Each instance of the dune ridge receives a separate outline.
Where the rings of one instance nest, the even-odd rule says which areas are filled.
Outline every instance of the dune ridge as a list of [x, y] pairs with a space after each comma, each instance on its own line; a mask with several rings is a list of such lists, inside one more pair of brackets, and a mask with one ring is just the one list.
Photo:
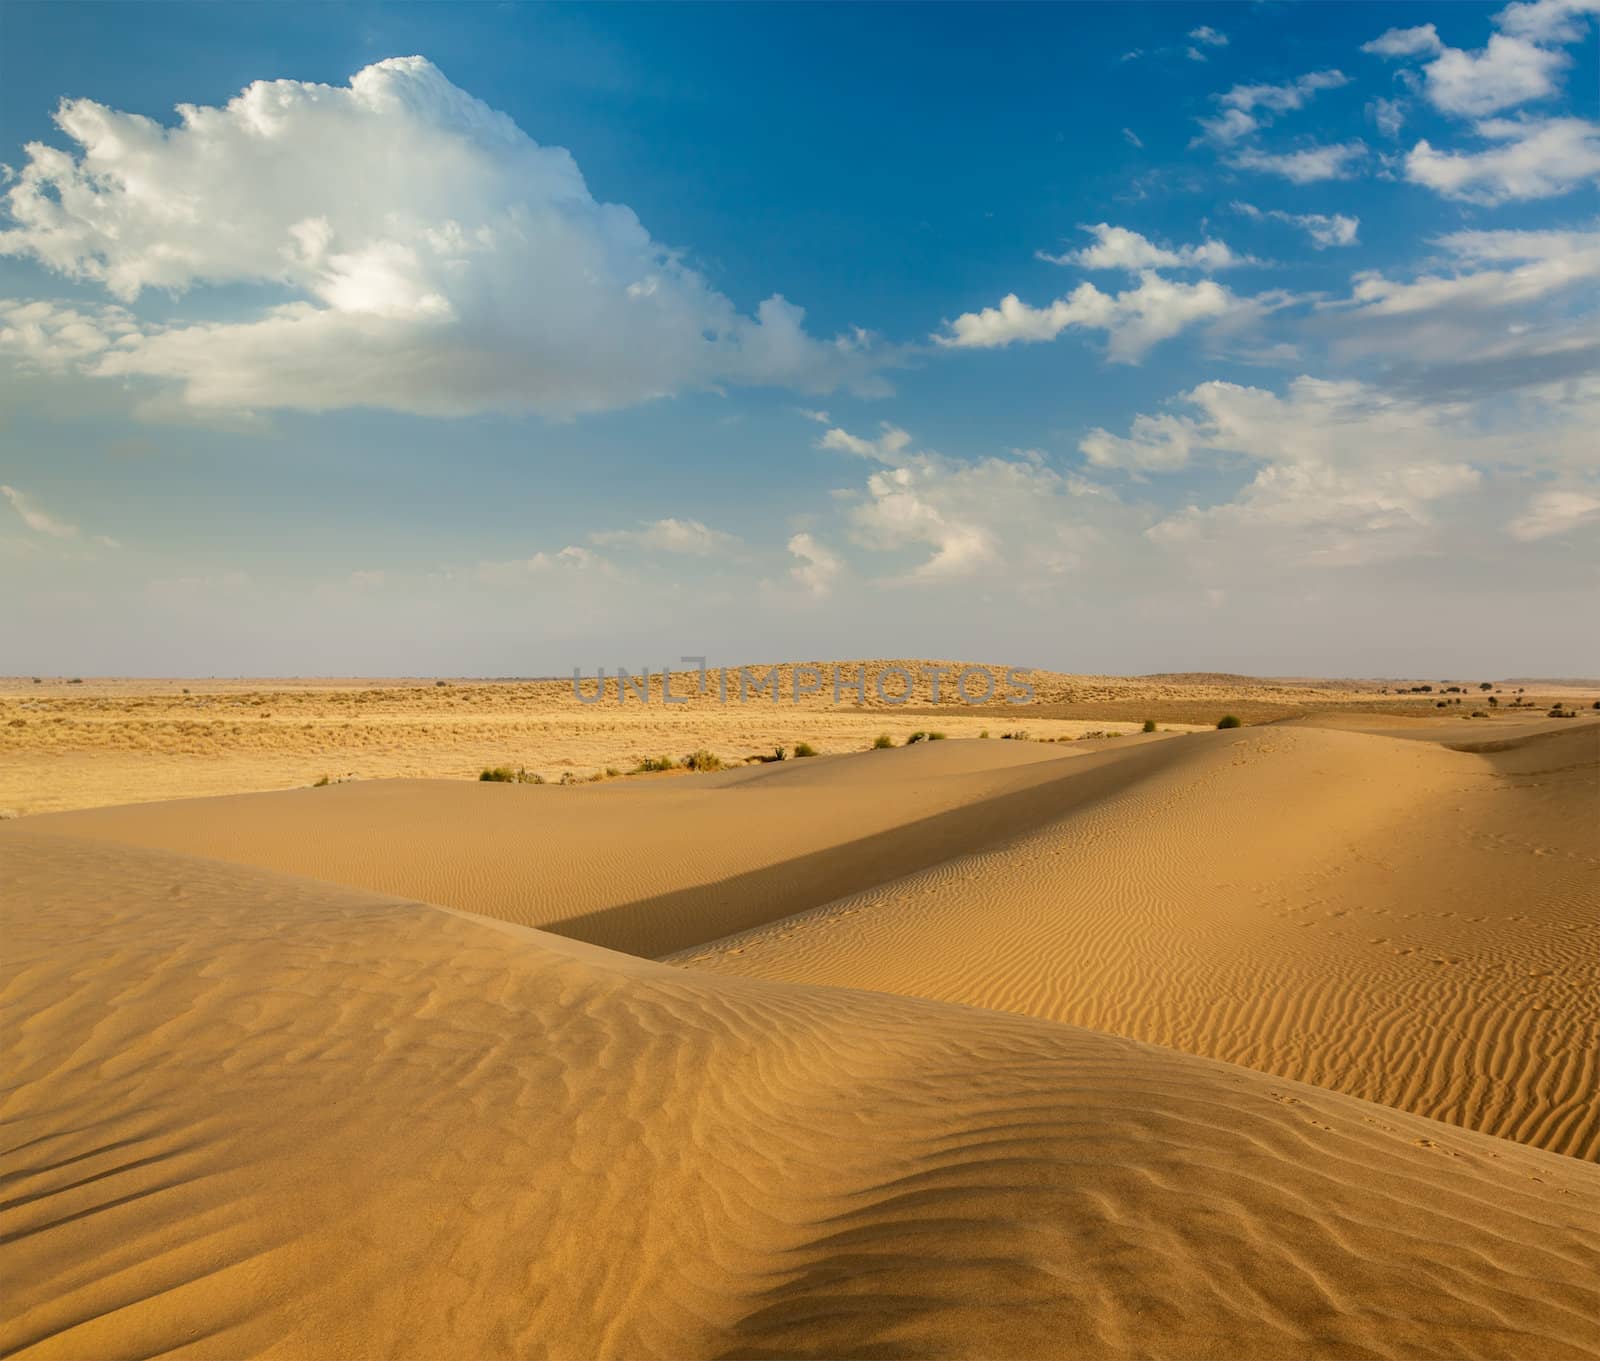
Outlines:
[[1408, 740], [1287, 725], [1183, 739], [1112, 767], [1133, 775], [1055, 822], [1013, 840], [800, 915], [672, 956], [698, 968], [926, 997], [1047, 1017], [1215, 1057], [1582, 1158], [1600, 1156], [1599, 964], [1593, 935], [1600, 912], [1600, 849], [1594, 841], [1600, 726], [1584, 725], [1466, 754]]
[[902, 998], [677, 970], [502, 923], [264, 871], [21, 827], [0, 836], [6, 950], [0, 996], [14, 1077], [3, 1096], [7, 1306], [0, 1347], [23, 1358], [99, 1355], [427, 1356], [916, 1355], [933, 1356], [1600, 1356], [1592, 1266], [1600, 1246], [1600, 1172], [1586, 1164], [1224, 1064], [1040, 1020]]
[[36, 828], [247, 862], [505, 918], [612, 948], [734, 974], [897, 993], [1059, 1020], [1236, 1063], [1590, 1160], [1600, 1155], [1599, 1064], [1591, 1038], [1600, 1026], [1600, 967], [1594, 948], [1600, 857], [1592, 832], [1600, 767], [1600, 725], [1511, 729], [1495, 751], [1447, 750], [1437, 727], [1380, 735], [1295, 724], [1069, 745], [956, 741], [683, 779], [572, 790], [399, 782], [88, 811], [27, 820]]

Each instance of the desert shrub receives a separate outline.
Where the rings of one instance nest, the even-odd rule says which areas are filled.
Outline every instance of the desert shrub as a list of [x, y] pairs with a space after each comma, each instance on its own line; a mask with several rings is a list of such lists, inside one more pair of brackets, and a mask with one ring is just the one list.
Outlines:
[[985, 729], [980, 731], [979, 736], [980, 739], [989, 739], [991, 736], [989, 730]]
[[668, 771], [675, 769], [678, 764], [669, 756], [663, 755], [656, 757], [647, 757], [642, 759], [631, 773], [635, 774]]
[[330, 777], [325, 774], [314, 783], [312, 787], [317, 788], [329, 786], [331, 783]]
[[694, 772], [708, 772], [722, 769], [723, 763], [720, 757], [707, 749], [701, 748], [684, 757], [683, 765]]
[[623, 773], [617, 768], [613, 766], [607, 766], [604, 770], [604, 774], [606, 778], [619, 778]]
[[890, 735], [885, 733], [877, 736], [874, 740], [872, 745], [872, 749], [888, 749], [893, 747], [894, 743], [893, 739]]
[[926, 731], [918, 730], [909, 735], [905, 742], [907, 746], [924, 741], [927, 737]]
[[545, 779], [540, 775], [528, 772], [525, 767], [519, 767], [513, 770], [507, 766], [484, 768], [479, 777], [480, 782], [502, 782], [522, 784], [545, 784]]
[[[1499, 702], [1497, 696], [1491, 695], [1488, 699], [1488, 704], [1493, 707], [1498, 707]], [[1600, 703], [1597, 703], [1596, 707], [1600, 707]]]
[[1492, 683], [1484, 682], [1479, 684], [1479, 690], [1483, 692], [1489, 692], [1493, 688]]
[[1592, 706], [1595, 710], [1600, 710], [1600, 700], [1596, 700]]
[[779, 762], [786, 760], [788, 756], [788, 752], [785, 746], [780, 745], [774, 748], [772, 760]]
[[434, 682], [435, 688], [445, 688], [449, 683], [441, 679]]
[[1216, 725], [1218, 729], [1232, 729], [1242, 727], [1242, 722], [1237, 716], [1229, 714], [1221, 718]]
[[934, 741], [947, 740], [947, 735], [939, 731], [929, 731], [927, 735], [927, 740]]
[[793, 754], [797, 758], [811, 757], [818, 754], [817, 750], [808, 743], [802, 741], [795, 744]]
[[1142, 726], [1143, 733], [1153, 733], [1159, 730], [1154, 719], [1146, 719]]
[[1548, 711], [1547, 716], [1554, 718], [1568, 718], [1577, 716], [1575, 711], [1565, 709], [1558, 703]]

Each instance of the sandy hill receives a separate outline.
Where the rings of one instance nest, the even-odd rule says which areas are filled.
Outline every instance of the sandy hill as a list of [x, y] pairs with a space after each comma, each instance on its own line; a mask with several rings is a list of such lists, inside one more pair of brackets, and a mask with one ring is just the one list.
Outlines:
[[1591, 1158], [1600, 1153], [1595, 1034], [1600, 1027], [1600, 966], [1592, 936], [1599, 900], [1595, 831], [1600, 725], [1544, 721], [1473, 753], [1418, 739], [1464, 732], [1434, 724], [1397, 737], [1293, 725], [1067, 745], [956, 741], [712, 775], [564, 789], [435, 782], [391, 782], [96, 810], [27, 820], [36, 829], [233, 860], [478, 912], [626, 951], [725, 973], [904, 994], [1063, 1021], [1249, 1066], [1536, 1146]]
[[[514, 926], [263, 871], [44, 832], [25, 823], [0, 830], [4, 955], [0, 1010], [13, 1082], [3, 1098], [7, 1298], [0, 1347], [13, 1356], [551, 1357], [756, 1356], [1598, 1356], [1594, 1271], [1600, 1203], [1593, 1166], [1261, 1074], [1045, 1021], [894, 997], [674, 970]], [[981, 909], [952, 944], [984, 951]]]

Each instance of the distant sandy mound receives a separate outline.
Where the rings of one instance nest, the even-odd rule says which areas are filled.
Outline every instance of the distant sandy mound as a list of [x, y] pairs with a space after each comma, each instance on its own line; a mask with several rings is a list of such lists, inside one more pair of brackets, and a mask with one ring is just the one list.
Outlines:
[[1539, 731], [1486, 754], [1462, 753], [1434, 743], [1286, 725], [1197, 735], [1130, 752], [1101, 767], [1069, 767], [1068, 781], [1094, 793], [1058, 819], [991, 850], [967, 855], [819, 909], [673, 958], [741, 975], [873, 989], [1053, 1018], [1242, 1064], [1586, 1159], [1600, 1155], [1600, 1054], [1600, 953], [1594, 936], [1600, 916], [1600, 728], [1589, 724]]
[[1105, 749], [992, 740], [943, 742], [695, 775], [562, 787], [447, 781], [396, 780], [95, 809], [28, 819], [31, 827], [237, 861], [469, 910], [643, 956], [661, 956], [792, 914], [987, 846], [1048, 821], [1083, 796], [1062, 782], [1062, 771], [1106, 760]]
[[897, 998], [697, 974], [633, 960], [528, 930], [268, 873], [12, 827], [0, 835], [7, 1221], [0, 1348], [25, 1357], [555, 1357], [868, 1356], [1600, 1356], [1592, 1266], [1600, 1249], [1600, 1172], [1591, 1166], [1213, 1062], [1049, 1023]]

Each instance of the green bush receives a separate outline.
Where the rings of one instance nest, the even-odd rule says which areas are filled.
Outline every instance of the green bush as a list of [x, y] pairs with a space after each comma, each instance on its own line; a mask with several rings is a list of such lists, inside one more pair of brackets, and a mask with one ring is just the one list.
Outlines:
[[1159, 730], [1154, 719], [1146, 719], [1143, 724], [1142, 729], [1143, 733], [1153, 733]]
[[893, 747], [894, 743], [893, 739], [890, 735], [885, 733], [877, 736], [874, 740], [872, 745], [872, 749], [888, 749]]
[[797, 758], [813, 757], [818, 754], [817, 750], [808, 743], [802, 741], [795, 744], [793, 751], [793, 755]]
[[1242, 727], [1242, 721], [1236, 716], [1230, 714], [1221, 718], [1216, 725], [1218, 729], [1230, 729]]
[[684, 766], [693, 771], [700, 772], [709, 772], [723, 769], [723, 763], [720, 757], [706, 749], [700, 748], [685, 757], [683, 762]]
[[544, 784], [546, 780], [540, 775], [528, 772], [524, 767], [519, 767], [515, 770], [502, 766], [483, 769], [479, 777], [480, 782], [503, 782], [523, 784]]

